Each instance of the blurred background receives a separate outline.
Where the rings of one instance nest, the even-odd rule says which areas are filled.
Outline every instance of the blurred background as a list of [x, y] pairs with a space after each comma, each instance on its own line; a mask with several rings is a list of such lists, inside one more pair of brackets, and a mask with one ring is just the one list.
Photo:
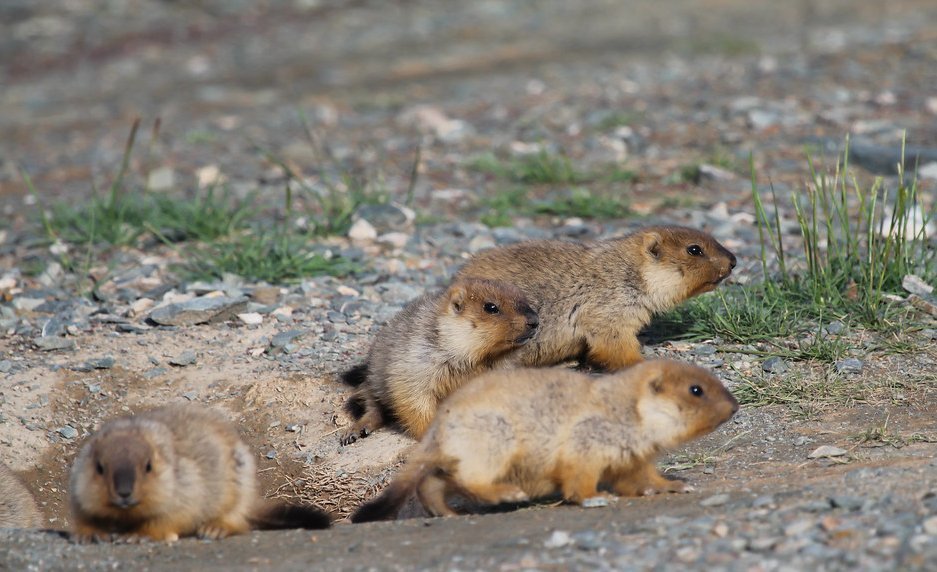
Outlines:
[[[309, 169], [300, 116], [341, 156], [356, 155], [405, 180], [417, 133], [426, 136], [425, 177], [416, 191], [418, 199], [430, 200], [433, 187], [474, 187], [470, 181], [444, 179], [474, 152], [526, 152], [525, 144], [557, 147], [578, 162], [616, 162], [635, 172], [637, 197], [643, 181], [658, 189], [679, 181], [681, 168], [714, 161], [730, 168], [756, 150], [759, 164], [785, 172], [802, 165], [803, 145], [841, 139], [848, 132], [894, 148], [906, 129], [909, 144], [937, 147], [937, 5], [931, 0], [793, 0], [781, 3], [732, 0], [615, 1], [493, 0], [466, 2], [451, 0], [71, 0], [57, 1], [6, 0], [0, 4], [0, 184], [7, 215], [12, 215], [26, 190], [19, 169], [28, 171], [42, 194], [88, 193], [94, 175], [111, 171], [120, 161], [132, 119], [142, 117], [145, 132], [160, 118], [160, 135], [150, 141], [147, 169], [171, 169], [173, 186], [194, 186], [198, 168], [215, 167], [230, 180], [255, 183], [270, 165], [250, 151], [260, 143]], [[871, 159], [888, 168], [890, 155]]]

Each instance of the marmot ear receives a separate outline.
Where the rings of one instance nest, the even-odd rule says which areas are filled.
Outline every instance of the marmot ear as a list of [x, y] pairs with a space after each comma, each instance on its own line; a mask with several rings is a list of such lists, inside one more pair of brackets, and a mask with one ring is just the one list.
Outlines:
[[655, 232], [650, 232], [645, 234], [644, 241], [644, 247], [647, 252], [656, 259], [660, 258], [661, 236]]
[[649, 383], [651, 390], [655, 393], [661, 393], [663, 390], [663, 385], [661, 376], [658, 375], [651, 379]]
[[464, 287], [460, 286], [455, 286], [450, 289], [449, 294], [450, 305], [456, 314], [459, 314], [463, 311], [466, 294]]

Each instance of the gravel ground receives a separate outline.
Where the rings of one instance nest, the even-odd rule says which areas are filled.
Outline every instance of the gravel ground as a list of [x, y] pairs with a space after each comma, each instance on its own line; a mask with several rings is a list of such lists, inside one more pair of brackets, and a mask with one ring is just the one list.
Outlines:
[[[740, 257], [733, 282], [756, 280], [762, 270], [747, 172], [750, 153], [762, 185], [777, 190], [790, 253], [799, 251], [787, 196], [807, 179], [806, 146], [829, 163], [849, 132], [852, 162], [863, 185], [880, 175], [892, 187], [902, 133], [919, 168], [921, 197], [932, 205], [937, 185], [937, 10], [930, 1], [808, 1], [755, 8], [736, 0], [653, 2], [481, 2], [269, 0], [251, 3], [76, 0], [65, 5], [4, 2], [0, 9], [0, 234], [0, 457], [25, 477], [41, 502], [51, 530], [68, 527], [64, 488], [68, 464], [82, 439], [108, 417], [170, 400], [199, 401], [229, 410], [258, 456], [262, 482], [271, 495], [308, 499], [341, 516], [383, 486], [412, 442], [394, 432], [382, 431], [347, 448], [337, 444], [346, 392], [333, 375], [364, 356], [372, 333], [410, 299], [446, 279], [472, 251], [529, 238], [600, 238], [659, 221], [705, 227]], [[508, 512], [442, 520], [412, 519], [319, 532], [259, 533], [214, 543], [185, 540], [174, 546], [73, 546], [55, 533], [0, 531], [0, 569], [204, 568], [455, 569], [663, 569], [673, 567], [737, 570], [929, 569], [937, 565], [937, 441], [934, 323], [924, 320], [908, 334], [915, 352], [883, 353], [866, 332], [846, 330], [853, 353], [831, 366], [764, 358], [717, 338], [694, 343], [650, 338], [645, 354], [686, 359], [714, 369], [732, 389], [751, 379], [827, 379], [864, 389], [861, 397], [791, 406], [747, 407], [717, 433], [662, 460], [663, 466], [699, 489], [693, 494], [622, 501], [600, 510], [544, 505]], [[115, 172], [132, 118], [161, 119], [160, 134], [132, 161], [131, 176], [155, 189], [190, 189], [220, 173], [234, 194], [281, 199], [285, 173], [259, 149], [269, 149], [311, 180], [324, 170], [304, 137], [299, 110], [339, 163], [377, 174], [396, 200], [405, 197], [417, 144], [422, 156], [410, 210], [388, 205], [363, 212], [351, 235], [323, 239], [321, 247], [367, 266], [360, 274], [271, 285], [230, 276], [218, 281], [187, 281], [174, 269], [181, 252], [150, 239], [115, 250], [69, 245], [66, 254], [91, 260], [80, 273], [59, 265], [63, 244], [48, 245], [37, 212], [58, 200], [77, 201]], [[542, 149], [567, 154], [576, 168], [633, 174], [624, 184], [634, 216], [613, 220], [517, 215], [509, 228], [481, 225], [479, 200], [504, 192], [506, 182], [466, 166], [485, 151], [517, 158]], [[547, 200], [568, 188], [532, 186], [534, 200]], [[38, 193], [29, 194], [19, 169], [30, 173]]]

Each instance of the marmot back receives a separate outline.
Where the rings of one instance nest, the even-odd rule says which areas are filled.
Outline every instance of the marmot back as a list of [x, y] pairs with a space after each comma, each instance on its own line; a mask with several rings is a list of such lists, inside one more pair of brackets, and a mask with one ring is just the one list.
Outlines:
[[396, 424], [413, 437], [419, 438], [433, 419], [438, 403], [469, 378], [496, 365], [506, 355], [527, 343], [538, 327], [538, 318], [519, 289], [504, 282], [471, 279], [455, 281], [446, 291], [427, 293], [411, 302], [378, 332], [365, 363], [345, 372], [343, 380], [356, 388], [345, 409], [357, 420], [339, 438], [346, 445], [389, 422]]
[[684, 483], [663, 478], [653, 465], [658, 453], [712, 431], [735, 413], [739, 404], [716, 377], [702, 368], [674, 361], [657, 360], [640, 363], [620, 373], [594, 377], [562, 368], [491, 371], [474, 379], [441, 405], [437, 418], [396, 479], [377, 499], [361, 507], [352, 517], [353, 523], [391, 517], [414, 490], [427, 510], [434, 515], [455, 515], [445, 500], [450, 494], [461, 494], [482, 503], [519, 502], [558, 493], [574, 504], [599, 495], [600, 485], [624, 496], [684, 490]]
[[[251, 527], [284, 528], [323, 528], [329, 525], [329, 517], [310, 507], [264, 506], [258, 494], [254, 457], [233, 426], [220, 412], [193, 404], [175, 404], [107, 422], [84, 444], [74, 462], [71, 473], [70, 496], [75, 539], [79, 541], [104, 540], [114, 536], [172, 541], [182, 536], [195, 535], [204, 538], [219, 538], [248, 531]], [[269, 523], [290, 512], [292, 522]]]
[[656, 314], [670, 309], [691, 297], [713, 289], [730, 274], [736, 263], [736, 257], [705, 232], [679, 226], [659, 226], [645, 228], [620, 238], [584, 243], [556, 241], [528, 241], [482, 251], [474, 256], [458, 271], [456, 278], [479, 278], [510, 281], [520, 288], [539, 314], [541, 327], [529, 344], [513, 353], [505, 363], [515, 366], [537, 367], [554, 365], [577, 359], [598, 369], [617, 370], [642, 360], [637, 334]]
[[42, 526], [42, 517], [34, 497], [19, 477], [10, 468], [0, 461], [0, 528], [38, 528]]

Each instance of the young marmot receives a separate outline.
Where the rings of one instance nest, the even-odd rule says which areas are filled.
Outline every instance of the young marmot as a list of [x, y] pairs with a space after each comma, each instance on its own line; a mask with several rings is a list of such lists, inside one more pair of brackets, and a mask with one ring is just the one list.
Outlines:
[[340, 437], [341, 444], [348, 444], [389, 422], [397, 424], [409, 435], [420, 438], [434, 417], [438, 403], [468, 379], [496, 365], [506, 354], [528, 342], [538, 328], [538, 318], [521, 291], [509, 283], [487, 280], [465, 279], [455, 281], [447, 290], [428, 293], [410, 302], [378, 333], [365, 362], [344, 373], [341, 378], [356, 389], [344, 408], [357, 420]]
[[362, 506], [352, 517], [353, 523], [390, 518], [414, 490], [425, 508], [434, 515], [455, 515], [445, 500], [453, 492], [482, 503], [520, 502], [557, 493], [574, 504], [600, 495], [597, 486], [609, 486], [616, 494], [629, 496], [684, 489], [684, 483], [663, 478], [653, 465], [656, 454], [714, 430], [736, 412], [739, 404], [714, 375], [699, 367], [674, 361], [656, 360], [641, 363], [622, 372], [596, 377], [561, 368], [504, 370], [489, 372], [471, 381], [442, 404], [436, 419], [398, 476], [378, 498]]
[[617, 370], [642, 360], [640, 344], [636, 336], [654, 314], [669, 310], [692, 296], [712, 290], [731, 273], [736, 264], [736, 257], [707, 233], [679, 226], [660, 226], [645, 228], [620, 238], [584, 243], [556, 241], [529, 241], [482, 251], [471, 258], [457, 273], [457, 278], [508, 279], [523, 291], [540, 316], [540, 330], [525, 347], [513, 353], [506, 362], [511, 365], [531, 367], [555, 365], [578, 358], [582, 364], [606, 370]]
[[250, 529], [325, 528], [330, 525], [329, 516], [311, 507], [264, 502], [258, 495], [254, 457], [231, 423], [220, 412], [192, 404], [175, 404], [107, 422], [83, 445], [71, 469], [70, 496], [74, 540], [83, 542], [113, 539], [134, 541], [146, 538], [170, 542], [187, 535], [215, 539], [246, 532]]
[[0, 461], [0, 528], [39, 528], [42, 524], [42, 517], [35, 500], [33, 496], [19, 477], [3, 463]]

